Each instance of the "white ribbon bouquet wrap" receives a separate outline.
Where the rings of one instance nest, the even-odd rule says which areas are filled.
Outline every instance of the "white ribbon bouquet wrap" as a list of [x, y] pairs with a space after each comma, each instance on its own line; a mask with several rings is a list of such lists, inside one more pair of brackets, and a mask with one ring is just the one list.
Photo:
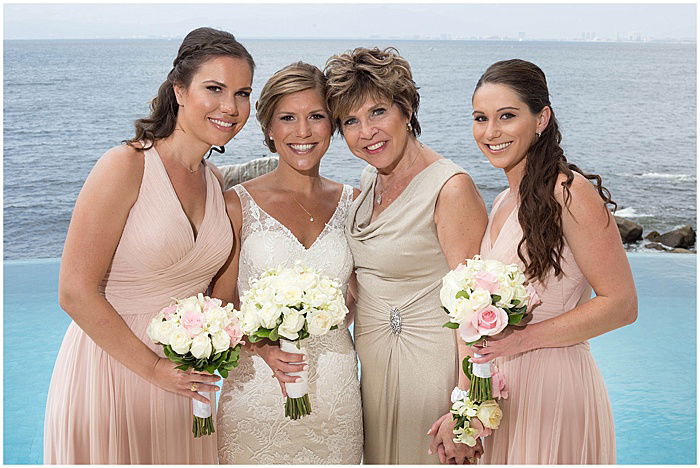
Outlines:
[[[323, 335], [343, 324], [348, 311], [339, 282], [324, 275], [318, 271], [297, 262], [293, 266], [268, 269], [255, 279], [251, 280], [250, 287], [241, 298], [242, 329], [251, 343], [266, 339], [270, 341], [279, 341], [281, 350], [292, 353], [306, 354], [306, 338]], [[311, 413], [311, 406], [308, 393], [308, 370], [290, 374], [299, 376], [301, 381], [286, 384], [288, 396], [285, 405], [285, 416], [295, 420]]]
[[[485, 260], [477, 255], [444, 275], [440, 295], [441, 303], [450, 320], [442, 326], [459, 330], [460, 336], [468, 346], [477, 344], [487, 337], [499, 334], [508, 326], [518, 325], [526, 314], [540, 302], [534, 287], [528, 285], [523, 271], [518, 264], [505, 264], [499, 261], [490, 259]], [[502, 376], [493, 372], [492, 363], [476, 364], [466, 358], [461, 365], [470, 382], [469, 391], [454, 402], [452, 412], [455, 422], [455, 441], [474, 446], [476, 437], [488, 435], [491, 429], [498, 429], [501, 413], [494, 398], [506, 398], [505, 383]], [[481, 428], [470, 427], [470, 421]]]
[[[214, 374], [217, 370], [224, 379], [228, 376], [228, 372], [237, 366], [243, 334], [239, 314], [231, 304], [222, 307], [222, 300], [210, 298], [201, 294], [183, 299], [173, 299], [173, 303], [163, 309], [153, 318], [148, 327], [147, 334], [154, 342], [163, 346], [163, 351], [168, 359], [177, 364], [176, 368], [186, 371], [190, 368], [200, 372], [204, 371]], [[193, 399], [193, 423], [192, 430], [195, 437], [215, 433], [212, 417], [212, 404], [203, 403]], [[201, 395], [209, 399], [209, 392], [197, 391]]]

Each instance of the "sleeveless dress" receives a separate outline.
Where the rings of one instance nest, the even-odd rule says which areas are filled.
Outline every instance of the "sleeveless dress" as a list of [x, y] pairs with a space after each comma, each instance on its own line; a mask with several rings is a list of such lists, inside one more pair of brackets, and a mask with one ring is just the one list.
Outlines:
[[428, 455], [430, 439], [426, 434], [432, 423], [449, 410], [451, 392], [458, 380], [458, 355], [454, 331], [441, 326], [447, 319], [438, 298], [442, 278], [450, 269], [438, 241], [434, 217], [436, 201], [444, 183], [453, 176], [465, 171], [450, 160], [439, 159], [417, 174], [394, 202], [371, 223], [377, 170], [369, 165], [361, 176], [361, 193], [355, 201], [346, 225], [346, 232], [355, 263], [358, 287], [355, 323], [355, 342], [361, 365], [361, 385], [365, 434], [364, 463], [381, 464], [439, 464], [438, 455]]
[[[162, 390], [138, 376], [99, 347], [73, 321], [68, 328], [56, 360], [47, 399], [44, 435], [44, 462], [54, 464], [208, 464], [217, 462], [215, 436], [194, 438], [191, 432], [192, 418], [192, 399]], [[144, 154], [144, 171], [138, 197], [130, 212], [110, 266], [100, 286], [100, 291], [121, 316], [136, 336], [163, 358], [162, 347], [154, 345], [146, 334], [147, 325], [160, 309], [168, 305], [173, 297], [182, 298], [205, 292], [213, 277], [226, 260], [232, 247], [233, 237], [220, 185], [208, 166], [205, 170], [207, 191], [205, 215], [196, 239], [156, 149], [149, 149]]]
[[[484, 440], [484, 452], [481, 462], [485, 464], [614, 464], [616, 447], [612, 412], [604, 382], [591, 354], [588, 341], [569, 346], [554, 348], [544, 348], [493, 360], [504, 376], [509, 397], [498, 401], [504, 415], [499, 428]], [[590, 298], [591, 288], [575, 261], [572, 251], [565, 241], [562, 259], [563, 277], [557, 278], [550, 275], [544, 283], [533, 283], [543, 303], [534, 309], [532, 324], [567, 312]], [[524, 267], [517, 254], [517, 246], [523, 235], [518, 219], [517, 206], [507, 218], [497, 238], [491, 240], [491, 228], [493, 217], [508, 190], [496, 197], [481, 248], [481, 255], [487, 259], [494, 259], [507, 263], [517, 263]]]
[[[359, 464], [362, 454], [362, 416], [356, 355], [351, 335], [343, 323], [339, 328], [319, 337], [311, 337], [307, 346], [307, 362], [309, 366], [309, 396], [313, 413], [296, 421], [284, 416], [284, 400], [279, 386], [265, 360], [243, 347], [238, 366], [223, 383], [218, 411], [218, 426], [219, 458], [221, 464]], [[239, 265], [238, 290], [241, 295], [249, 288], [249, 282], [270, 267], [293, 265], [296, 259], [332, 278], [339, 279], [345, 291], [354, 264], [344, 234], [344, 224], [352, 198], [352, 187], [345, 185], [335, 212], [311, 247], [307, 250], [288, 229], [260, 208], [242, 185], [235, 185], [235, 189], [243, 209], [242, 242]]]

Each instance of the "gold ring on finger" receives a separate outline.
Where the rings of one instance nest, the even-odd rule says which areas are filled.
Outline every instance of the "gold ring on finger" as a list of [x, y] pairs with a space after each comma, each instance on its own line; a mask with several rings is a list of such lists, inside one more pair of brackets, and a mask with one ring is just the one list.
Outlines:
[[198, 383], [194, 382], [193, 382], [190, 387], [190, 390], [194, 392], [196, 392], [198, 388]]
[[483, 348], [486, 348], [488, 343], [486, 339], [484, 339], [483, 342]]

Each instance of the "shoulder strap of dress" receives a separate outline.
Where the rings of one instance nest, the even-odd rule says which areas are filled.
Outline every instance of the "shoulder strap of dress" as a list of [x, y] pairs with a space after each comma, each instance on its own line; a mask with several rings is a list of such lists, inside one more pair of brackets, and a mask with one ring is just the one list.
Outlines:
[[434, 166], [427, 168], [424, 178], [416, 189], [433, 191], [432, 196], [436, 199], [445, 183], [452, 177], [457, 174], [464, 173], [468, 173], [464, 169], [448, 159], [441, 159], [432, 164]]

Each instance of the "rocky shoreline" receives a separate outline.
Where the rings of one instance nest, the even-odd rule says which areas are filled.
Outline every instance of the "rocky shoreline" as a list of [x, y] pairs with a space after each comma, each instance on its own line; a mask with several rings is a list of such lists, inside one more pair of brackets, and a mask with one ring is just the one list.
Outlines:
[[672, 253], [689, 253], [693, 254], [697, 253], [696, 248], [696, 233], [692, 226], [685, 225], [662, 234], [654, 230], [650, 231], [646, 236], [643, 236], [643, 228], [640, 224], [625, 218], [614, 216], [622, 240], [626, 248], [635, 250], [648, 249]]
[[[641, 251], [646, 249], [672, 253], [696, 253], [696, 233], [692, 226], [686, 225], [662, 234], [653, 230], [643, 237], [644, 229], [640, 224], [619, 216], [614, 216], [622, 240], [627, 250], [636, 251]], [[219, 168], [224, 176], [226, 189], [274, 169], [278, 163], [278, 156], [274, 156], [255, 159], [246, 163], [224, 166]]]

